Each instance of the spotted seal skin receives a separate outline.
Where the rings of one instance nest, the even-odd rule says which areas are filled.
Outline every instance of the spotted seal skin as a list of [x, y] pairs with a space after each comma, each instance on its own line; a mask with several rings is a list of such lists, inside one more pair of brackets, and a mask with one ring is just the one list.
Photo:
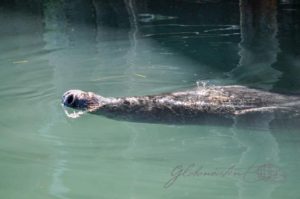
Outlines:
[[274, 93], [253, 89], [242, 86], [211, 86], [209, 87], [200, 87], [192, 90], [155, 95], [130, 97], [111, 97], [107, 98], [91, 92], [86, 92], [78, 90], [72, 90], [68, 91], [63, 95], [62, 102], [65, 106], [76, 109], [85, 110], [91, 113], [105, 116], [111, 118], [121, 120], [126, 120], [138, 122], [163, 123], [178, 124], [207, 124], [211, 123], [215, 124], [232, 125], [238, 117], [250, 116], [254, 119], [257, 115], [266, 114], [271, 114], [276, 118], [280, 119], [287, 118], [299, 118], [300, 106], [300, 96], [292, 96]]

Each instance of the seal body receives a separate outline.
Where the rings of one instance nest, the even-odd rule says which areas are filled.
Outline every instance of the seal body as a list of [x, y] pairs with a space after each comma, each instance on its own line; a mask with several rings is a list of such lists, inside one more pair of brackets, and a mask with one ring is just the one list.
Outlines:
[[72, 90], [65, 93], [63, 97], [63, 104], [69, 107], [86, 110], [91, 113], [105, 116], [110, 118], [140, 122], [160, 123], [181, 124], [214, 124], [231, 125], [235, 122], [236, 118], [254, 118], [258, 115], [267, 114], [272, 114], [275, 118], [298, 117], [300, 110], [300, 97], [278, 94], [249, 88], [242, 86], [212, 86], [208, 87], [201, 87], [185, 91], [145, 96], [106, 98], [90, 92], [85, 92], [77, 90]]

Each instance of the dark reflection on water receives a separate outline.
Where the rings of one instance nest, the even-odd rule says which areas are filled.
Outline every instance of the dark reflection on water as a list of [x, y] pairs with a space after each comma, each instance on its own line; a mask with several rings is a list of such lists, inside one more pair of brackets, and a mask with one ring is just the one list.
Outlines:
[[[71, 45], [81, 38], [90, 38], [91, 43], [129, 38], [123, 33], [135, 28], [135, 38], [140, 39], [146, 38], [156, 42], [163, 47], [174, 51], [214, 70], [220, 71], [224, 79], [229, 75], [229, 80], [240, 84], [244, 84], [266, 89], [285, 92], [291, 91], [295, 92], [299, 91], [299, 30], [299, 4], [294, 1], [275, 1], [271, 0], [259, 1], [252, 1], [241, 0], [240, 4], [236, 1], [178, 1], [136, 1], [132, 0], [118, 1], [86, 1], [82, 0], [70, 1], [59, 1], [5, 1], [1, 3], [2, 10], [11, 10], [33, 14], [42, 21], [42, 17], [52, 18], [66, 35]], [[5, 27], [1, 32], [7, 32]]]
[[233, 78], [237, 78], [241, 82], [264, 87], [267, 89], [271, 89], [273, 84], [277, 81], [281, 74], [280, 72], [272, 68], [272, 64], [276, 62], [278, 52], [280, 51], [277, 36], [278, 29], [277, 20], [277, 1], [270, 0], [260, 1], [252, 1], [240, 0], [240, 17], [241, 33], [240, 52], [239, 50], [240, 60], [239, 65], [232, 72]]
[[274, 88], [281, 91], [293, 91], [299, 93], [300, 87], [300, 80], [299, 76], [300, 70], [300, 24], [300, 11], [299, 13], [300, 6], [299, 2], [293, 1], [283, 1], [281, 6], [279, 6], [278, 17], [279, 29], [278, 36], [280, 44], [280, 51], [277, 58], [277, 62], [272, 66], [276, 69], [282, 72], [282, 75], [278, 82], [275, 83]]

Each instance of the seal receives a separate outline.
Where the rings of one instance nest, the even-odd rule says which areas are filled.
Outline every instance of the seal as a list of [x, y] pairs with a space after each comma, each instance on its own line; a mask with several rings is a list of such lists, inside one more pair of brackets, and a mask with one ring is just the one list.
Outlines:
[[155, 95], [128, 97], [104, 97], [91, 92], [86, 92], [79, 90], [70, 90], [64, 93], [61, 103], [65, 106], [81, 110], [115, 119], [139, 122], [161, 123], [178, 124], [213, 124], [232, 125], [236, 118], [256, 118], [257, 115], [270, 114], [275, 118], [279, 119], [290, 118], [299, 118], [300, 112], [300, 97], [298, 96], [275, 93], [254, 89], [243, 86], [217, 86], [199, 87], [189, 90]]

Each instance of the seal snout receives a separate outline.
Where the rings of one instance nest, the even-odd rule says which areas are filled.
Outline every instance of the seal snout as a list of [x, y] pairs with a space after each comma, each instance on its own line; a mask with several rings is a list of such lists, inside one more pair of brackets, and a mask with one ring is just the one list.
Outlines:
[[64, 96], [63, 104], [66, 106], [72, 106], [73, 103], [74, 105], [75, 98], [73, 94], [69, 94], [69, 95]]
[[86, 100], [84, 96], [84, 92], [80, 90], [70, 90], [66, 92], [65, 92], [62, 98], [62, 104], [65, 106], [75, 108], [86, 108], [84, 107]]
[[86, 92], [79, 90], [70, 90], [66, 92], [65, 92], [62, 97], [62, 102], [61, 102], [64, 106], [76, 109], [85, 110], [91, 110], [96, 108], [99, 106], [99, 102], [100, 96], [98, 96], [91, 92]]
[[75, 99], [76, 98], [75, 93], [77, 93], [73, 90], [70, 90], [66, 92], [63, 94], [62, 100], [62, 104], [69, 107], [73, 107], [71, 106], [74, 105]]

